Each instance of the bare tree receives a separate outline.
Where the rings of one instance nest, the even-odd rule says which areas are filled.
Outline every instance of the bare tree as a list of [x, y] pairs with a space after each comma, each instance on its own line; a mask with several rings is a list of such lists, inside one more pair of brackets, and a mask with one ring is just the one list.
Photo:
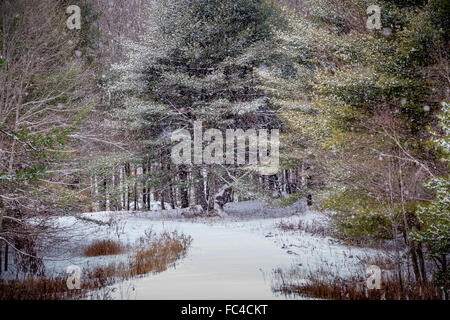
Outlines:
[[[76, 49], [79, 44], [79, 34], [67, 29], [65, 11], [56, 0], [19, 0], [15, 1], [3, 1], [0, 8], [1, 29], [0, 104], [0, 182], [0, 239], [23, 254], [28, 254], [20, 248], [24, 239], [32, 239], [36, 241], [46, 235], [41, 231], [47, 227], [46, 218], [53, 212], [58, 211], [58, 205], [63, 196], [59, 191], [67, 188], [74, 182], [70, 171], [58, 166], [63, 164], [62, 159], [73, 156], [75, 150], [66, 147], [69, 134], [73, 133], [85, 114], [85, 110], [91, 102], [84, 97], [88, 95], [90, 86], [91, 72]], [[31, 216], [39, 218], [39, 222], [31, 225], [26, 218]]]

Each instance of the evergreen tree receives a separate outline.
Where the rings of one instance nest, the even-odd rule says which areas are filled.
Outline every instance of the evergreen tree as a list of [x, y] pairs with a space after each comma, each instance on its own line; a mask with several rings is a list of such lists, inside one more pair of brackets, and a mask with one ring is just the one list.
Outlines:
[[[275, 31], [283, 23], [276, 5], [271, 1], [261, 0], [255, 1], [237, 0], [233, 1], [205, 0], [198, 1], [182, 0], [153, 1], [150, 7], [146, 34], [140, 44], [130, 43], [129, 47], [130, 51], [126, 62], [115, 65], [108, 88], [114, 92], [118, 100], [115, 111], [116, 116], [127, 124], [127, 128], [139, 140], [138, 153], [145, 159], [166, 162], [170, 161], [171, 132], [180, 129], [192, 130], [194, 121], [203, 121], [203, 127], [221, 130], [239, 128], [278, 128], [279, 124], [267, 93], [260, 88], [260, 81], [254, 70], [263, 64], [270, 64], [275, 45]], [[196, 196], [205, 209], [206, 204], [203, 186], [197, 189]], [[192, 173], [197, 184], [203, 179], [200, 168], [194, 168]], [[183, 178], [187, 169], [181, 166], [177, 169]]]
[[[449, 195], [450, 185], [450, 175], [433, 178], [425, 183], [425, 187], [436, 192], [436, 198], [428, 204], [419, 206], [418, 213], [418, 218], [421, 224], [421, 228], [412, 232], [413, 240], [422, 242], [430, 246], [430, 252], [431, 256], [439, 261], [442, 269], [436, 275], [437, 284], [448, 286], [450, 278], [450, 275], [447, 264], [447, 256], [450, 252], [450, 199]], [[442, 104], [442, 110], [439, 117], [442, 134], [435, 133], [436, 136], [433, 142], [442, 154], [442, 161], [449, 165], [450, 161], [450, 104], [444, 101]]]
[[416, 273], [416, 280], [426, 279], [425, 267], [421, 268], [422, 249], [407, 236], [411, 228], [420, 226], [417, 216], [417, 204], [425, 199], [432, 200], [434, 196], [419, 185], [433, 175], [445, 175], [449, 168], [438, 163], [436, 155], [428, 146], [428, 126], [434, 123], [434, 116], [439, 110], [439, 101], [448, 98], [448, 73], [444, 72], [448, 43], [445, 39], [444, 26], [438, 17], [442, 17], [445, 7], [437, 1], [423, 2], [406, 2], [380, 1], [382, 30], [366, 30], [368, 1], [344, 1], [320, 0], [305, 2], [301, 11], [290, 15], [291, 32], [282, 35], [287, 53], [295, 71], [290, 79], [281, 77], [276, 69], [263, 73], [264, 85], [276, 92], [276, 99], [272, 100], [280, 109], [289, 131], [285, 138], [290, 150], [297, 150], [296, 154], [286, 153], [287, 160], [294, 165], [308, 163], [314, 169], [309, 175], [317, 175], [325, 188], [318, 194], [324, 207], [337, 212], [333, 220], [338, 233], [344, 238], [356, 240], [404, 239]]

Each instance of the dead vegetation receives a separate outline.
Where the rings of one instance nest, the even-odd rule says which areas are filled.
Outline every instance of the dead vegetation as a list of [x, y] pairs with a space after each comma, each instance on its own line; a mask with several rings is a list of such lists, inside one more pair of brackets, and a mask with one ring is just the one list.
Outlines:
[[328, 227], [321, 224], [317, 224], [305, 222], [306, 221], [299, 220], [299, 221], [295, 223], [282, 221], [276, 226], [283, 231], [301, 231], [314, 235], [324, 237], [332, 235], [331, 233], [331, 229]]
[[160, 272], [166, 270], [168, 266], [169, 266], [184, 255], [192, 240], [190, 236], [181, 235], [176, 232], [170, 233], [166, 232], [161, 234], [159, 239], [148, 246], [141, 246], [134, 255], [129, 258], [129, 268], [131, 277], [149, 273], [150, 272]]
[[[330, 273], [319, 272], [306, 274], [306, 276], [301, 276], [296, 270], [283, 271], [279, 269], [274, 272], [275, 280], [272, 288], [273, 292], [288, 296], [292, 296], [322, 299], [341, 300], [439, 300], [443, 298], [443, 293], [441, 288], [430, 282], [424, 283], [410, 283], [406, 286], [401, 286], [392, 272], [382, 273], [380, 289], [369, 289], [367, 285], [367, 276], [355, 275], [348, 278], [344, 278]], [[402, 275], [405, 280], [407, 275]]]
[[120, 242], [108, 239], [109, 240], [96, 240], [84, 248], [83, 254], [87, 257], [91, 257], [111, 255], [116, 255], [122, 253], [126, 251], [126, 249]]
[[361, 265], [372, 266], [370, 265], [375, 265], [379, 267], [383, 270], [394, 270], [396, 266], [395, 265], [395, 261], [393, 257], [390, 257], [382, 254], [378, 254], [373, 256], [368, 256], [361, 258], [357, 256], [355, 257], [360, 260]]
[[[120, 262], [113, 262], [107, 265], [82, 270], [80, 289], [69, 290], [67, 284], [67, 275], [50, 278], [42, 277], [31, 277], [21, 280], [0, 281], [0, 300], [53, 300], [78, 299], [87, 297], [90, 292], [102, 289], [117, 282], [151, 273], [156, 273], [164, 271], [175, 264], [177, 260], [182, 258], [186, 253], [192, 241], [192, 237], [176, 232], [165, 232], [156, 236], [150, 230], [145, 237], [141, 238], [133, 253], [129, 255], [128, 260]], [[104, 246], [96, 246], [94, 252], [105, 252], [105, 248], [110, 249], [109, 244]], [[117, 242], [112, 246], [117, 249]]]

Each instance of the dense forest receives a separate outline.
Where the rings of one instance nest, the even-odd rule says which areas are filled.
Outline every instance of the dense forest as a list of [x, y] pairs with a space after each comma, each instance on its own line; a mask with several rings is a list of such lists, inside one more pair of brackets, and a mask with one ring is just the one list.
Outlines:
[[[37, 267], [39, 245], [58, 240], [54, 217], [73, 216], [88, 212], [156, 212], [179, 209], [183, 214], [211, 218], [223, 217], [225, 204], [262, 199], [286, 208], [303, 199], [309, 208], [330, 213], [330, 233], [337, 240], [357, 246], [374, 246], [390, 242], [395, 281], [399, 286], [399, 298], [404, 298], [410, 286], [445, 288], [437, 295], [448, 300], [450, 233], [449, 163], [450, 159], [450, 97], [449, 40], [450, 2], [443, 0], [265, 0], [38, 0], [3, 0], [0, 7], [0, 269], [4, 272], [15, 265]], [[71, 4], [80, 8], [80, 26], [68, 28], [77, 19], [76, 11], [66, 10]]]

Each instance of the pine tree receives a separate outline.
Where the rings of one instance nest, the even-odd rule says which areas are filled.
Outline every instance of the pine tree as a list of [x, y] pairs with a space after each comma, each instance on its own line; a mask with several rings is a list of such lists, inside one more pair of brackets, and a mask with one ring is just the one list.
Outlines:
[[[127, 125], [127, 129], [139, 140], [137, 152], [145, 159], [159, 159], [163, 162], [170, 161], [171, 132], [180, 129], [192, 130], [194, 121], [202, 121], [204, 127], [222, 130], [238, 128], [279, 128], [279, 122], [270, 103], [268, 94], [260, 88], [260, 81], [254, 70], [263, 64], [270, 63], [275, 45], [275, 30], [281, 26], [282, 20], [276, 5], [272, 1], [220, 0], [167, 0], [151, 2], [147, 32], [139, 44], [129, 43], [130, 52], [127, 61], [114, 66], [108, 86], [118, 100], [114, 114]], [[206, 201], [203, 187], [195, 187], [196, 198], [206, 210]], [[195, 183], [204, 185], [200, 167], [192, 170]], [[178, 167], [178, 176], [184, 181], [186, 168]], [[219, 166], [214, 171], [219, 175], [223, 174]]]

